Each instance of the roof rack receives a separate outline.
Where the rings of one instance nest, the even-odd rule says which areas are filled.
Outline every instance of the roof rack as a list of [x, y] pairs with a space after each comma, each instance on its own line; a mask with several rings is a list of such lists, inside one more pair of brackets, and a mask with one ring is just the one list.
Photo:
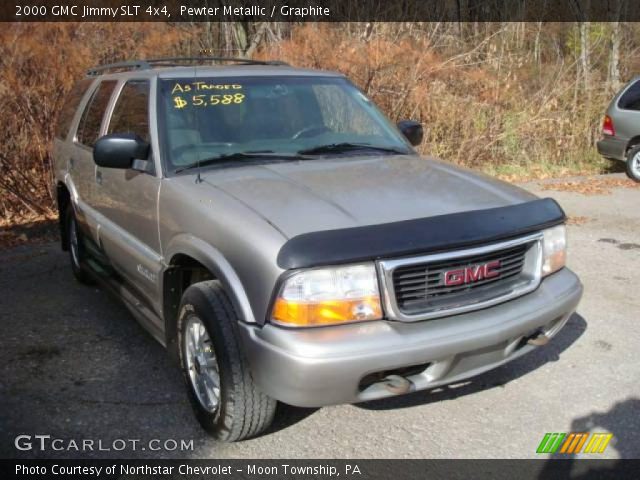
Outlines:
[[247, 65], [289, 66], [286, 62], [278, 61], [268, 61], [254, 60], [242, 58], [218, 57], [173, 57], [167, 58], [145, 59], [119, 62], [92, 67], [87, 72], [87, 76], [95, 76], [112, 71], [116, 71], [147, 70], [159, 67], [184, 66], [190, 64], [205, 63], [209, 62], [214, 63], [220, 63], [227, 62]]

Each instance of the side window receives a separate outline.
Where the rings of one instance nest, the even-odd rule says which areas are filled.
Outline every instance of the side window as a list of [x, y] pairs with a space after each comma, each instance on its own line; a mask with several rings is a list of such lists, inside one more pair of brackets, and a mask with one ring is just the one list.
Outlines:
[[65, 139], [68, 133], [76, 111], [88, 87], [93, 81], [93, 79], [87, 78], [76, 83], [68, 93], [59, 113], [55, 135], [57, 138]]
[[630, 87], [627, 90], [621, 97], [618, 102], [618, 107], [622, 109], [640, 111], [640, 81], [637, 81]]
[[149, 90], [149, 81], [136, 80], [130, 81], [125, 84], [115, 105], [108, 129], [108, 133], [135, 133], [148, 142], [149, 140], [149, 121], [148, 112]]
[[115, 81], [103, 81], [94, 92], [86, 107], [79, 124], [77, 134], [77, 142], [88, 147], [93, 147], [99, 136], [101, 123], [104, 113], [114, 88], [117, 82]]

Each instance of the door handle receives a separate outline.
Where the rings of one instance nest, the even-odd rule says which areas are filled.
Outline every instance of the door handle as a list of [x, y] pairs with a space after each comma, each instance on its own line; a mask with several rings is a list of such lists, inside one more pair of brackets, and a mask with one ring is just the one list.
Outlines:
[[102, 172], [98, 170], [97, 172], [96, 170], [96, 176], [95, 174], [96, 182], [97, 184], [102, 185], [103, 180], [102, 176]]

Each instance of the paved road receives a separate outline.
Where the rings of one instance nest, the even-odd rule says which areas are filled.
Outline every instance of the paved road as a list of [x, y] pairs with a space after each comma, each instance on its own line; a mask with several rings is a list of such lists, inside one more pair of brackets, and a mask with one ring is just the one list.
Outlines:
[[[104, 457], [323, 457], [327, 458], [440, 457], [531, 457], [545, 432], [608, 431], [616, 436], [604, 456], [640, 458], [640, 295], [640, 188], [616, 188], [609, 194], [592, 195], [542, 190], [538, 183], [526, 187], [557, 199], [578, 223], [569, 227], [571, 249], [569, 263], [585, 283], [585, 295], [578, 312], [551, 344], [494, 371], [456, 386], [383, 401], [318, 409], [282, 408], [280, 418], [267, 436], [229, 446], [207, 439], [193, 419], [177, 369], [168, 362], [163, 350], [134, 321], [124, 308], [104, 292], [74, 283], [65, 256], [55, 245], [18, 247], [0, 254], [0, 315], [2, 331], [0, 354], [0, 456], [16, 456], [13, 442], [16, 434], [46, 434], [65, 439], [103, 439], [102, 449], [110, 447], [114, 439], [156, 439], [193, 440], [193, 451], [95, 451], [85, 456]], [[57, 453], [49, 450], [37, 455], [78, 457], [74, 451]]]

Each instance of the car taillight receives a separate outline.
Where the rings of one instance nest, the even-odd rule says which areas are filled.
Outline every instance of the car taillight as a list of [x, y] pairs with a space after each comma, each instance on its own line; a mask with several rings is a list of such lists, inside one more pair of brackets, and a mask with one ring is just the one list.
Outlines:
[[615, 135], [615, 131], [613, 122], [610, 116], [606, 115], [605, 115], [603, 123], [602, 132], [603, 134], [613, 136]]

